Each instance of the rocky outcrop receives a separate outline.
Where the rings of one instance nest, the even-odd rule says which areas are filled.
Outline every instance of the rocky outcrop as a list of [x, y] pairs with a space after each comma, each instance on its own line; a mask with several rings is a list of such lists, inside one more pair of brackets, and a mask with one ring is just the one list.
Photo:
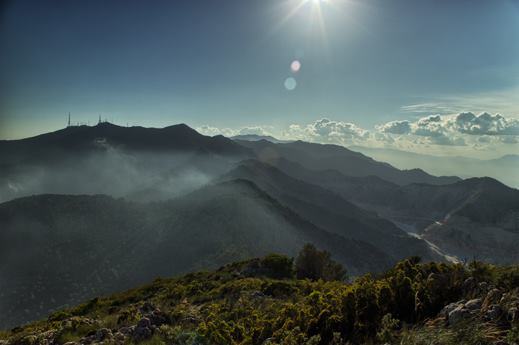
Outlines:
[[480, 298], [476, 298], [468, 301], [463, 300], [447, 305], [441, 312], [447, 321], [449, 325], [455, 325], [464, 320], [469, 319], [478, 315], [481, 307], [482, 302]]
[[[120, 344], [127, 343], [131, 341], [136, 342], [140, 342], [151, 338], [157, 329], [161, 325], [170, 323], [170, 319], [168, 315], [148, 302], [147, 302], [138, 308], [139, 312], [144, 315], [135, 325], [121, 327], [116, 329], [101, 328], [84, 337], [79, 340], [79, 344], [84, 345], [90, 345], [106, 343], [113, 343]], [[78, 345], [76, 343], [68, 345]]]
[[469, 319], [478, 317], [484, 321], [491, 322], [498, 324], [508, 323], [510, 324], [519, 321], [519, 296], [508, 293], [504, 293], [499, 289], [491, 287], [487, 288], [486, 283], [475, 284], [475, 281], [466, 281], [464, 284], [464, 289], [467, 288], [466, 292], [471, 293], [477, 291], [482, 292], [488, 290], [488, 293], [482, 293], [483, 298], [475, 298], [467, 301], [461, 300], [450, 304], [444, 307], [440, 313], [445, 319], [448, 325], [452, 326]]

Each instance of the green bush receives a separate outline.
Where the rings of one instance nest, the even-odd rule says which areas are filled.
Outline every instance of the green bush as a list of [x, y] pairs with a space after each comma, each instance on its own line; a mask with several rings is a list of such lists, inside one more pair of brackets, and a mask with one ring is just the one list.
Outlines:
[[65, 319], [71, 316], [71, 313], [70, 313], [66, 311], [59, 311], [52, 313], [48, 318], [49, 321], [60, 321]]
[[507, 336], [507, 339], [510, 344], [511, 345], [519, 345], [519, 326], [514, 326], [509, 332]]
[[262, 267], [263, 267], [271, 272], [270, 276], [273, 278], [283, 279], [282, 278], [293, 278], [293, 259], [283, 255], [275, 254], [271, 254], [261, 259], [261, 263]]
[[43, 338], [53, 334], [52, 344], [58, 344], [86, 336], [103, 327], [114, 329], [134, 325], [148, 312], [142, 310], [143, 303], [148, 302], [165, 314], [168, 323], [157, 328], [147, 344], [203, 345], [216, 344], [236, 345], [289, 344], [335, 345], [356, 344], [455, 345], [485, 345], [505, 341], [511, 345], [519, 345], [519, 325], [498, 325], [475, 318], [459, 326], [446, 326], [444, 318], [438, 318], [438, 313], [445, 305], [463, 299], [474, 298], [475, 292], [463, 288], [465, 279], [472, 275], [500, 288], [511, 296], [510, 301], [518, 292], [516, 286], [517, 266], [503, 267], [477, 263], [467, 267], [462, 265], [430, 262], [421, 264], [417, 257], [401, 261], [386, 273], [374, 276], [368, 274], [348, 283], [336, 280], [344, 278], [344, 269], [330, 258], [330, 254], [307, 244], [295, 261], [296, 272], [299, 279], [292, 278], [293, 260], [281, 255], [274, 255], [228, 265], [214, 272], [202, 272], [177, 278], [158, 280], [146, 286], [111, 296], [93, 300], [77, 307], [52, 314], [48, 319], [1, 333], [0, 338], [7, 338], [11, 344], [30, 345], [41, 343]]
[[393, 343], [396, 337], [395, 332], [398, 328], [399, 324], [399, 320], [393, 318], [391, 314], [385, 314], [382, 319], [380, 329], [376, 336], [378, 341], [382, 343]]
[[325, 281], [331, 281], [336, 280], [341, 281], [346, 278], [346, 271], [342, 265], [331, 259], [331, 254], [326, 251], [321, 251], [311, 244], [306, 244], [297, 256], [295, 263], [296, 275], [298, 279], [305, 279], [316, 280], [321, 279]]

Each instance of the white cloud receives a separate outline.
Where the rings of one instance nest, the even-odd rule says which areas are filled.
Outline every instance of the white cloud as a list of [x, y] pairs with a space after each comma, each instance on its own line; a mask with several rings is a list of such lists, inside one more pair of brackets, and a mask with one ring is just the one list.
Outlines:
[[403, 121], [392, 121], [382, 125], [376, 127], [380, 132], [394, 134], [407, 134], [411, 132], [411, 129], [410, 122], [405, 120]]
[[408, 120], [402, 120], [392, 121], [375, 126], [373, 130], [367, 130], [353, 123], [333, 120], [327, 118], [323, 118], [307, 124], [293, 123], [284, 128], [277, 128], [266, 126], [248, 126], [234, 129], [205, 126], [196, 129], [201, 133], [207, 135], [212, 135], [222, 134], [229, 137], [246, 134], [269, 135], [285, 140], [301, 140], [313, 142], [338, 144], [344, 146], [357, 145], [371, 147], [382, 147], [432, 153], [449, 154], [471, 154], [475, 156], [480, 155], [483, 150], [491, 154], [503, 153], [501, 154], [513, 153], [519, 143], [519, 120], [508, 118], [498, 114], [492, 115], [484, 112], [479, 115], [469, 112], [463, 112], [455, 115], [430, 115], [412, 121]]
[[252, 126], [248, 127], [244, 127], [240, 129], [239, 128], [238, 134], [241, 135], [259, 135], [264, 136], [271, 135], [270, 128], [272, 127], [262, 126]]
[[242, 127], [237, 129], [225, 128], [221, 128], [209, 126], [205, 125], [200, 127], [194, 128], [201, 134], [209, 136], [222, 135], [229, 137], [240, 135], [254, 134], [255, 135], [272, 135], [271, 132], [272, 126], [250, 126]]
[[235, 130], [228, 128], [220, 128], [209, 126], [203, 126], [195, 128], [201, 134], [209, 136], [222, 135], [229, 137], [236, 135], [236, 130]]
[[414, 135], [430, 137], [439, 137], [444, 135], [445, 131], [444, 123], [440, 115], [432, 115], [419, 119], [418, 121], [412, 124], [412, 132]]
[[456, 130], [462, 133], [473, 135], [519, 135], [519, 120], [513, 119], [507, 119], [499, 114], [493, 115], [487, 113], [483, 113], [478, 116], [470, 112], [465, 112], [457, 115], [453, 123]]
[[293, 124], [289, 126], [287, 130], [283, 131], [283, 137], [290, 139], [304, 140], [317, 142], [321, 142], [343, 144], [349, 144], [364, 140], [369, 138], [369, 131], [361, 128], [352, 123], [331, 120], [324, 118], [306, 125]]
[[[514, 143], [515, 137], [519, 135], [519, 120], [505, 117], [499, 114], [492, 115], [486, 112], [476, 115], [471, 112], [463, 112], [456, 115], [431, 115], [421, 118], [414, 122], [404, 121], [392, 121], [375, 127], [381, 133], [398, 135], [407, 134], [414, 136], [425, 138], [425, 140], [418, 140], [419, 143], [426, 143], [434, 145], [464, 145], [471, 143], [480, 145], [485, 144]], [[502, 138], [499, 140], [491, 140], [486, 136], [511, 136], [511, 138]]]

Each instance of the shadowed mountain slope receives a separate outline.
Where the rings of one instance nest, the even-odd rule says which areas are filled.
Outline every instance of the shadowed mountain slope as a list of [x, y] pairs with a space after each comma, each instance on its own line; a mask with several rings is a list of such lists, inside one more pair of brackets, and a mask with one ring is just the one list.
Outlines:
[[27, 161], [47, 159], [58, 152], [74, 155], [109, 146], [115, 147], [126, 150], [162, 152], [194, 152], [200, 150], [220, 155], [237, 156], [245, 156], [249, 154], [249, 150], [222, 136], [209, 137], [200, 134], [185, 124], [174, 125], [162, 128], [126, 127], [119, 126], [104, 122], [94, 126], [72, 126], [57, 131], [19, 140], [6, 140], [0, 141], [0, 153], [4, 158], [4, 164], [17, 160], [21, 163], [28, 163]]
[[276, 251], [294, 256], [307, 241], [330, 251], [337, 260], [346, 265], [352, 274], [386, 269], [392, 261], [388, 255], [368, 243], [349, 239], [326, 231], [305, 220], [288, 208], [284, 207], [250, 181], [235, 180], [224, 183], [208, 186], [184, 197], [169, 201], [146, 204], [135, 203], [103, 196], [75, 196], [45, 195], [23, 198], [0, 204], [0, 289], [3, 293], [0, 297], [0, 326], [6, 327], [39, 317], [60, 306], [81, 302], [94, 296], [139, 284], [159, 276], [178, 274], [192, 270], [213, 268], [226, 263]]
[[422, 170], [418, 169], [406, 170], [399, 170], [386, 163], [378, 162], [360, 153], [349, 150], [341, 146], [310, 143], [306, 142], [298, 141], [290, 143], [273, 143], [265, 140], [253, 141], [238, 140], [237, 142], [244, 146], [254, 150], [258, 159], [275, 165], [276, 160], [283, 158], [296, 162], [308, 169], [315, 170], [325, 170], [329, 169], [336, 170], [347, 176], [376, 176], [388, 181], [401, 185], [413, 183], [446, 184], [455, 182], [461, 180], [456, 177], [436, 177], [428, 174]]
[[140, 200], [161, 200], [178, 195], [177, 190], [191, 190], [208, 182], [211, 178], [228, 170], [229, 164], [252, 155], [251, 151], [222, 136], [206, 137], [183, 124], [161, 128], [122, 127], [107, 123], [101, 123], [95, 126], [75, 126], [30, 138], [20, 140], [0, 141], [0, 201], [5, 201], [15, 198], [35, 194], [92, 194], [99, 193], [117, 196], [127, 196]]
[[375, 212], [385, 219], [390, 219], [401, 228], [412, 234], [427, 241], [433, 251], [460, 260], [475, 258], [497, 263], [514, 263], [519, 261], [519, 191], [508, 187], [491, 178], [473, 178], [446, 185], [412, 184], [400, 186], [373, 176], [365, 177], [351, 177], [334, 170], [313, 171], [286, 159], [278, 159], [275, 166], [282, 171], [306, 182], [315, 184], [337, 193], [345, 199], [363, 208]]
[[307, 183], [289, 176], [272, 166], [255, 160], [249, 160], [241, 163], [221, 179], [231, 179], [240, 178], [252, 181], [283, 204], [293, 210], [306, 219], [318, 226], [345, 237], [364, 241], [372, 244], [390, 255], [395, 261], [404, 257], [415, 255], [421, 256], [425, 259], [430, 259], [430, 253], [424, 242], [409, 236], [390, 222], [377, 216], [375, 213], [366, 211], [358, 207], [331, 191], [316, 185]]
[[401, 186], [385, 181], [375, 176], [361, 177], [351, 177], [334, 170], [313, 171], [305, 168], [301, 165], [285, 159], [280, 159], [275, 162], [278, 169], [305, 182], [315, 184], [335, 192], [350, 201], [381, 213], [390, 218], [400, 213], [404, 217], [409, 216], [426, 219], [422, 225], [426, 226], [437, 220], [443, 220], [452, 216], [464, 216], [476, 223], [497, 225], [513, 231], [516, 226], [511, 217], [512, 213], [519, 210], [519, 190], [511, 188], [492, 178], [472, 178], [445, 185], [433, 185], [421, 183], [417, 183]]

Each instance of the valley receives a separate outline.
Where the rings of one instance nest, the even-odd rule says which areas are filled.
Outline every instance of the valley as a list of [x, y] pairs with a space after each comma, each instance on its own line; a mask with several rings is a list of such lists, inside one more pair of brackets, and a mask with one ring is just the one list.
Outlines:
[[[351, 276], [382, 272], [401, 259], [416, 256], [425, 261], [468, 262], [475, 259], [498, 264], [513, 264], [519, 261], [519, 235], [515, 230], [514, 215], [519, 211], [519, 192], [489, 178], [462, 179], [455, 177], [436, 177], [419, 170], [403, 171], [342, 147], [301, 142], [281, 143], [204, 136], [184, 125], [171, 126], [161, 129], [129, 128], [103, 123], [96, 126], [72, 127], [25, 140], [0, 142], [0, 152], [6, 153], [1, 176], [0, 233], [0, 288], [1, 326], [9, 327], [42, 317], [54, 310], [79, 303], [99, 295], [119, 291], [155, 279], [199, 270], [214, 269], [227, 263], [277, 252], [293, 257], [306, 242], [330, 252], [333, 258], [345, 266]], [[20, 187], [16, 190], [9, 188], [13, 183]], [[15, 148], [18, 155], [7, 154]]]

